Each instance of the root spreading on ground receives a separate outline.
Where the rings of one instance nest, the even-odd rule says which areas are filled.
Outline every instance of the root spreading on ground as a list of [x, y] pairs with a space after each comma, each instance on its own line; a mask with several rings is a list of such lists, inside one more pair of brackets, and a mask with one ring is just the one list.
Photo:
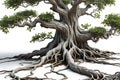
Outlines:
[[[94, 70], [88, 69], [79, 65], [81, 64], [83, 62], [89, 62], [101, 64], [105, 64], [109, 65], [120, 66], [120, 63], [111, 63], [104, 60], [109, 60], [118, 59], [120, 58], [111, 57], [111, 55], [115, 55], [115, 53], [107, 51], [103, 51], [87, 46], [84, 48], [80, 48], [73, 43], [74, 42], [67, 40], [69, 41], [62, 42], [60, 43], [55, 47], [48, 51], [45, 55], [40, 57], [37, 62], [33, 63], [30, 65], [24, 67], [20, 67], [13, 70], [4, 70], [0, 71], [1, 74], [9, 73], [9, 77], [10, 77], [14, 80], [55, 80], [48, 77], [47, 74], [54, 73], [58, 74], [59, 75], [63, 76], [63, 79], [61, 80], [66, 80], [67, 78], [68, 77], [64, 74], [60, 73], [61, 70], [57, 71], [54, 70], [54, 68], [60, 65], [66, 65], [67, 67], [67, 69], [69, 69], [77, 73], [88, 76], [90, 78], [85, 80], [120, 80], [120, 72], [116, 72], [114, 75], [110, 75], [103, 72], [101, 72], [98, 70]], [[45, 75], [45, 78], [35, 78], [29, 77], [33, 75], [33, 71], [47, 63], [51, 63], [51, 70], [47, 73], [43, 74]], [[30, 73], [31, 74], [27, 76], [22, 78], [16, 75], [16, 73], [20, 72], [25, 70], [31, 70]], [[19, 55], [14, 57], [13, 58], [18, 60], [21, 58], [25, 59], [27, 57], [25, 57], [26, 55], [23, 56]], [[6, 58], [4, 58], [0, 60], [8, 59]], [[7, 58], [9, 59], [13, 59], [11, 58]], [[77, 61], [79, 64], [78, 66]]]

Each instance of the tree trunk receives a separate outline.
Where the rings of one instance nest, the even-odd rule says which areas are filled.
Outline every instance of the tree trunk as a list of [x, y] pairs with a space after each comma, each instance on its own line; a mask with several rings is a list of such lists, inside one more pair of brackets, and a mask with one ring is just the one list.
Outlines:
[[[30, 69], [32, 68], [34, 70], [38, 67], [49, 62], [51, 62], [54, 66], [58, 65], [62, 63], [66, 63], [64, 64], [68, 65], [68, 68], [77, 73], [82, 74], [94, 79], [99, 79], [97, 80], [103, 79], [104, 75], [102, 72], [98, 71], [91, 70], [81, 66], [78, 65], [74, 62], [77, 61], [82, 60], [82, 61], [98, 63], [103, 64], [117, 65], [117, 64], [105, 62], [106, 61], [100, 61], [96, 58], [114, 59], [110, 57], [109, 56], [114, 53], [103, 51], [97, 50], [99, 49], [92, 48], [89, 46], [87, 41], [92, 39], [93, 36], [92, 35], [89, 31], [84, 31], [79, 27], [78, 20], [78, 16], [73, 13], [77, 13], [73, 11], [75, 10], [71, 10], [69, 14], [68, 12], [67, 18], [69, 19], [65, 19], [64, 16], [61, 15], [61, 17], [64, 17], [60, 20], [62, 24], [64, 27], [62, 26], [62, 28], [56, 29], [56, 31], [55, 35], [53, 39], [45, 48], [41, 48], [40, 50], [35, 50], [31, 53], [18, 55], [19, 56], [16, 56], [12, 57], [18, 59], [33, 60], [34, 55], [35, 56], [39, 56], [41, 57], [37, 59], [41, 61], [38, 62], [40, 63], [35, 65], [29, 66], [28, 66], [24, 68], [17, 69], [12, 71], [11, 73], [13, 76], [11, 77], [16, 76], [12, 74], [14, 74], [22, 70]], [[61, 27], [61, 25], [56, 25], [60, 27]], [[64, 19], [66, 20], [63, 20]]]
[[35, 50], [31, 53], [25, 54], [21, 54], [13, 57], [20, 60], [22, 59], [23, 60], [35, 60], [31, 57], [37, 56], [41, 56], [39, 57], [45, 56], [48, 51], [56, 47], [61, 41], [65, 39], [65, 38], [64, 34], [57, 30], [56, 31], [55, 35], [52, 41], [48, 43], [48, 45], [46, 47], [42, 48], [39, 50]]

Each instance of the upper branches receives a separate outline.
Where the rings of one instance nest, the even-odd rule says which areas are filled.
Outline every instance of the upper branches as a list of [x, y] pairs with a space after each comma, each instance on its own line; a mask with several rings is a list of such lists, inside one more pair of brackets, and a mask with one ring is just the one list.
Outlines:
[[17, 13], [11, 16], [4, 16], [0, 21], [0, 28], [2, 31], [7, 33], [8, 32], [8, 28], [12, 27], [15, 23], [21, 23], [23, 21], [28, 20], [32, 17], [36, 17], [37, 15], [35, 11], [31, 10], [27, 10], [25, 11], [17, 12]]
[[27, 7], [29, 5], [33, 5], [31, 6], [38, 5], [39, 2], [44, 0], [5, 0], [4, 3], [7, 8], [17, 9], [20, 5], [21, 6]]
[[[72, 9], [71, 7], [70, 14], [72, 15], [76, 15], [73, 17], [78, 16], [78, 17], [84, 15], [89, 15], [93, 17], [97, 17], [94, 15], [93, 14], [104, 9], [106, 7], [104, 6], [115, 4], [115, 0], [72, 0], [72, 4], [71, 2], [72, 6]], [[84, 6], [87, 6], [83, 8], [80, 7], [82, 6], [79, 6], [82, 2]], [[89, 11], [87, 10], [91, 8], [93, 11], [89, 12], [86, 11]]]
[[69, 10], [67, 6], [67, 4], [69, 4], [71, 0], [55, 0], [58, 6], [63, 9], [67, 11]]
[[83, 24], [81, 25], [83, 28], [88, 30], [88, 33], [92, 34], [91, 35], [90, 40], [95, 41], [93, 42], [97, 42], [100, 38], [108, 39], [111, 35], [115, 35], [117, 32], [117, 35], [120, 35], [120, 14], [112, 14], [114, 13], [107, 15], [106, 16], [103, 22], [101, 23], [103, 23], [105, 27], [110, 27], [106, 29], [107, 28], [96, 26], [97, 27], [90, 28], [88, 28], [92, 26], [88, 24], [84, 24], [83, 26]]
[[72, 3], [72, 7], [69, 12], [70, 16], [73, 16], [74, 14], [74, 18], [75, 17], [79, 8], [79, 4], [86, 1], [87, 0], [75, 0], [77, 1], [73, 0]]
[[117, 31], [120, 35], [120, 14], [109, 14], [108, 16], [107, 14], [103, 22], [102, 23], [106, 26], [112, 27], [111, 28], [111, 32], [114, 32], [114, 35]]
[[[98, 42], [100, 38], [103, 39], [108, 39], [110, 36], [115, 34], [115, 29], [116, 28], [112, 27], [109, 29], [107, 29], [103, 27], [97, 26], [90, 28], [88, 28], [92, 25], [85, 24], [83, 25], [82, 23], [83, 28], [87, 29], [87, 31], [82, 31], [82, 34], [86, 34], [86, 35], [90, 37], [86, 37], [89, 39], [87, 40], [91, 40], [95, 42]], [[90, 35], [88, 35], [88, 34], [89, 34]]]
[[[29, 10], [25, 10], [27, 11], [18, 12], [15, 14], [11, 16], [4, 16], [0, 21], [0, 28], [3, 32], [7, 33], [8, 32], [8, 28], [14, 28], [15, 26], [22, 27], [29, 26], [27, 27], [33, 29], [31, 28], [36, 27], [36, 24], [39, 23], [40, 23], [42, 27], [55, 29], [63, 31], [64, 28], [65, 30], [65, 25], [62, 23], [54, 20], [54, 17], [52, 13], [48, 13], [47, 11], [47, 13], [43, 13], [38, 16], [37, 15], [35, 11]], [[30, 19], [35, 18], [32, 20]]]
[[67, 12], [68, 10], [67, 5], [66, 7], [62, 0], [47, 0], [51, 3], [49, 4], [52, 4], [52, 8], [51, 9], [56, 12], [60, 15], [62, 15], [63, 18], [64, 16], [66, 20], [67, 18]]
[[104, 9], [106, 7], [104, 6], [115, 4], [115, 0], [86, 0], [85, 5], [90, 5], [96, 7], [100, 10]]
[[[9, 8], [15, 8], [15, 9], [22, 5], [26, 3], [30, 5], [38, 4], [40, 1], [44, 1], [44, 3], [47, 3], [52, 5], [52, 7], [50, 9], [59, 14], [61, 20], [57, 21], [54, 18], [53, 14], [51, 13], [45, 13], [47, 14], [42, 13], [41, 15], [37, 16], [35, 12], [36, 11], [25, 11], [14, 14], [14, 16], [6, 16], [1, 19], [3, 20], [0, 20], [0, 27], [1, 25], [0, 29], [4, 32], [7, 32], [7, 29], [13, 27], [17, 26], [21, 27], [28, 26], [31, 28], [36, 26], [37, 22], [38, 23], [42, 24], [40, 25], [46, 28], [50, 28], [60, 30], [62, 31], [69, 27], [64, 27], [67, 25], [63, 25], [66, 23], [70, 24], [68, 26], [72, 26], [73, 30], [75, 26], [76, 27], [80, 26], [78, 24], [78, 20], [79, 16], [85, 15], [86, 14], [92, 16], [93, 12], [94, 14], [95, 12], [97, 10], [101, 11], [100, 10], [104, 9], [105, 6], [108, 5], [114, 4], [115, 0], [5, 0], [5, 5]], [[115, 24], [117, 24], [117, 30], [120, 30], [119, 26], [119, 22], [115, 21], [115, 23], [114, 24], [114, 20], [111, 20], [112, 25], [110, 23], [110, 26], [115, 26], [114, 27], [114, 28], [112, 27], [110, 31], [108, 32], [111, 32], [116, 29], [116, 25]], [[97, 9], [96, 10], [93, 10], [91, 13], [87, 13], [88, 9], [94, 7]], [[107, 20], [105, 20], [106, 24], [109, 24], [109, 20], [105, 19]], [[84, 6], [85, 7], [81, 7], [80, 4], [83, 4]], [[68, 4], [71, 4], [71, 6], [69, 9]], [[31, 18], [32, 18], [34, 17], [34, 18], [32, 21]], [[78, 28], [74, 29], [77, 31], [76, 29]], [[120, 16], [115, 16], [118, 17]], [[114, 18], [116, 19], [115, 17]], [[62, 22], [59, 22], [60, 21]]]

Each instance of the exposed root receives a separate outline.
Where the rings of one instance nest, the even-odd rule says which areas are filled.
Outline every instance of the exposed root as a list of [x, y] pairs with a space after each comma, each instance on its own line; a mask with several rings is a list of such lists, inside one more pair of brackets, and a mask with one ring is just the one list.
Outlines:
[[[52, 63], [51, 70], [45, 74], [44, 74], [46, 78], [44, 79], [53, 80], [55, 79], [48, 78], [47, 74], [54, 73], [58, 74], [59, 75], [63, 76], [63, 80], [67, 79], [67, 76], [64, 74], [60, 73], [61, 70], [57, 71], [54, 70], [55, 67], [62, 64], [68, 65], [68, 67], [66, 67], [77, 73], [85, 75], [91, 78], [89, 79], [91, 80], [95, 80], [93, 79], [100, 80], [108, 80], [106, 79], [107, 77], [105, 76], [109, 76], [109, 75], [103, 72], [101, 72], [98, 70], [94, 70], [88, 69], [84, 67], [80, 66], [80, 63], [85, 62], [90, 62], [102, 64], [112, 65], [119, 66], [120, 68], [120, 63], [110, 63], [103, 60], [109, 60], [109, 59], [113, 60], [114, 59], [118, 59], [116, 60], [120, 59], [120, 58], [110, 57], [110, 56], [115, 54], [112, 52], [105, 51], [101, 51], [97, 49], [89, 47], [90, 46], [85, 46], [85, 48], [80, 48], [74, 44], [75, 43], [71, 40], [67, 40], [67, 41], [64, 42], [64, 41], [60, 43], [55, 47], [48, 51], [45, 56], [42, 56], [39, 60], [35, 62], [30, 65], [24, 67], [20, 67], [13, 70], [4, 70], [0, 71], [0, 74], [9, 73], [9, 76], [14, 80], [43, 80], [39, 78], [30, 78], [32, 77], [29, 77], [33, 75], [33, 71], [37, 69], [36, 68], [40, 67], [45, 64], [50, 63]], [[23, 70], [31, 70], [29, 75], [23, 78], [21, 78], [15, 74], [21, 71], [25, 71]], [[14, 57], [10, 58], [12, 57], [8, 58], [10, 57], [1, 59], [0, 60], [8, 59], [12, 59]], [[79, 66], [77, 63], [75, 62], [79, 62]], [[2, 63], [6, 62], [4, 61], [5, 62], [0, 62]], [[17, 61], [19, 59], [18, 57]], [[10, 61], [5, 61], [8, 62]]]
[[0, 62], [1, 60], [0, 64], [8, 62], [19, 61], [17, 60], [12, 57], [6, 57], [4, 58], [0, 58]]
[[11, 72], [13, 71], [9, 70], [2, 70], [1, 72], [0, 70], [0, 74], [3, 74]]
[[[35, 50], [31, 53], [26, 54], [22, 54], [12, 57], [17, 59], [20, 60], [38, 60], [42, 57], [46, 55], [49, 51], [56, 47], [58, 47], [56, 46], [62, 42], [61, 40], [62, 40], [63, 33], [61, 31], [57, 30], [56, 31], [55, 35], [52, 41], [48, 43], [48, 45], [46, 47], [42, 48], [39, 50]], [[41, 56], [38, 58], [34, 58], [36, 59], [32, 58], [35, 56]]]
[[29, 77], [25, 77], [20, 79], [21, 80], [54, 80], [56, 79], [46, 78], [38, 78], [34, 77], [36, 78]]
[[73, 71], [81, 74], [86, 75], [90, 77], [92, 77], [96, 79], [101, 79], [103, 76], [104, 75], [100, 73], [93, 70], [90, 70], [84, 67], [82, 67], [78, 65], [75, 64], [74, 60], [71, 55], [73, 53], [73, 49], [70, 49], [66, 54], [66, 60], [68, 64], [68, 67]]
[[3, 58], [0, 58], [0, 60], [12, 59], [14, 58], [12, 57], [7, 57]]
[[38, 60], [40, 58], [32, 58], [37, 55], [33, 53], [30, 53], [26, 54], [22, 54], [12, 57], [19, 60]]
[[112, 63], [104, 61], [99, 60], [92, 58], [86, 57], [86, 61], [92, 62], [100, 64], [105, 64], [110, 65], [119, 66], [120, 68], [120, 63]]
[[[14, 70], [8, 71], [2, 71], [0, 72], [7, 73], [5, 72], [10, 72], [9, 76], [14, 79], [16, 79], [20, 80], [20, 78], [14, 74], [20, 71], [27, 70], [31, 70], [31, 74], [28, 76], [32, 75], [32, 72], [37, 68], [48, 62], [49, 58], [53, 56], [54, 55], [55, 55], [57, 49], [58, 51], [61, 47], [61, 44], [59, 45], [55, 48], [49, 51], [46, 56], [43, 56], [38, 64], [34, 64], [24, 67], [20, 67]], [[52, 58], [51, 62], [53, 60]]]
[[0, 64], [8, 62], [19, 61], [17, 60], [13, 59], [15, 60], [9, 60], [0, 62]]
[[[46, 78], [48, 78], [47, 74], [54, 73], [58, 74], [59, 75], [63, 76], [64, 77], [60, 80], [66, 80], [67, 78], [68, 77], [64, 74], [58, 72], [62, 71], [63, 70], [56, 71], [54, 71], [54, 66], [52, 65], [50, 66], [51, 68], [50, 72], [48, 72], [44, 74]], [[66, 69], [62, 69], [64, 70]]]

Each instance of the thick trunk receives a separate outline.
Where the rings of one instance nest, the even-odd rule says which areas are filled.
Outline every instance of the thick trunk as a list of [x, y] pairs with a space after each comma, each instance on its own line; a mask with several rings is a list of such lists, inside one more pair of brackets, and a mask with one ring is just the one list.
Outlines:
[[[67, 30], [68, 31], [63, 33], [60, 31], [56, 31], [55, 36], [52, 42], [49, 43], [46, 47], [39, 50], [36, 50], [29, 54], [24, 54], [16, 56], [13, 57], [19, 59], [33, 60], [33, 58], [31, 57], [39, 55], [40, 57], [38, 63], [32, 64], [32, 65], [21, 68], [16, 68], [18, 69], [12, 70], [10, 72], [10, 77], [13, 78], [18, 77], [15, 74], [20, 71], [24, 70], [28, 70], [32, 69], [32, 71], [31, 72], [35, 70], [36, 68], [41, 66], [47, 63], [51, 62], [53, 66], [56, 66], [62, 63], [68, 65], [68, 68], [75, 72], [80, 74], [85, 75], [93, 79], [97, 79], [98, 80], [103, 79], [104, 75], [103, 77], [104, 74], [98, 70], [98, 71], [91, 70], [81, 66], [77, 65], [75, 62], [80, 60], [88, 62], [100, 63], [101, 64], [106, 64], [119, 66], [120, 64], [116, 64], [103, 61], [99, 61], [97, 58], [111, 59], [115, 59], [108, 56], [110, 56], [109, 53], [111, 54], [111, 52], [108, 52], [108, 55], [107, 52], [101, 51], [97, 49], [92, 48], [88, 45], [87, 41], [91, 38], [91, 35], [87, 32], [78, 31], [76, 28], [79, 28], [77, 27], [67, 26], [70, 28]], [[77, 32], [79, 33], [76, 33]]]
[[28, 60], [33, 60], [32, 56], [33, 57], [36, 56], [40, 56], [41, 57], [46, 55], [48, 51], [54, 48], [62, 41], [66, 40], [65, 34], [61, 33], [60, 31], [56, 31], [55, 35], [52, 41], [49, 43], [48, 44], [46, 47], [42, 48], [39, 50], [35, 50], [31, 53], [25, 54], [21, 54], [17, 56], [14, 56], [14, 58]]
[[[21, 25], [17, 23], [16, 22], [15, 26], [23, 27], [27, 25], [27, 26], [31, 27], [35, 27], [37, 23], [40, 23], [41, 26], [47, 28], [55, 29], [56, 31], [55, 35], [53, 39], [46, 47], [42, 48], [39, 50], [35, 50], [31, 53], [18, 55], [19, 56], [15, 56], [12, 58], [28, 60], [33, 60], [34, 55], [35, 56], [39, 56], [41, 57], [37, 58], [38, 62], [36, 64], [36, 62], [30, 65], [23, 67], [18, 68], [14, 70], [7, 71], [7, 70], [0, 71], [0, 73], [4, 73], [8, 72], [10, 73], [9, 75], [12, 79], [17, 80], [28, 80], [26, 78], [28, 78], [29, 80], [33, 79], [35, 78], [30, 78], [26, 77], [25, 79], [15, 75], [17, 73], [20, 71], [25, 70], [32, 70], [30, 75], [34, 74], [32, 72], [37, 68], [47, 63], [51, 62], [53, 67], [51, 71], [51, 72], [55, 72], [53, 68], [57, 65], [61, 64], [62, 63], [68, 65], [68, 68], [75, 72], [80, 74], [85, 75], [91, 78], [91, 80], [110, 80], [106, 77], [104, 78], [102, 77], [107, 76], [98, 70], [96, 71], [88, 69], [84, 67], [80, 66], [75, 63], [76, 62], [80, 60], [88, 62], [90, 62], [106, 64], [118, 66], [120, 66], [120, 64], [106, 62], [101, 60], [98, 60], [98, 58], [107, 59], [118, 59], [109, 56], [114, 53], [103, 51], [101, 51], [97, 49], [93, 48], [90, 47], [87, 42], [89, 40], [93, 40], [94, 42], [99, 40], [99, 37], [97, 38], [92, 35], [89, 31], [83, 31], [80, 27], [78, 22], [78, 18], [83, 15], [86, 14], [87, 10], [92, 6], [88, 5], [84, 8], [80, 8], [79, 4], [83, 3], [84, 2], [88, 0], [72, 0], [72, 4], [71, 2], [72, 7], [70, 8], [63, 3], [62, 0], [44, 0], [42, 1], [48, 2], [52, 5], [51, 10], [59, 14], [60, 20], [54, 20], [54, 19], [49, 22], [44, 21], [39, 19], [40, 18], [35, 19], [34, 21], [30, 23], [26, 22]], [[118, 76], [119, 76], [119, 74], [115, 74]], [[107, 36], [106, 38], [108, 38]]]

